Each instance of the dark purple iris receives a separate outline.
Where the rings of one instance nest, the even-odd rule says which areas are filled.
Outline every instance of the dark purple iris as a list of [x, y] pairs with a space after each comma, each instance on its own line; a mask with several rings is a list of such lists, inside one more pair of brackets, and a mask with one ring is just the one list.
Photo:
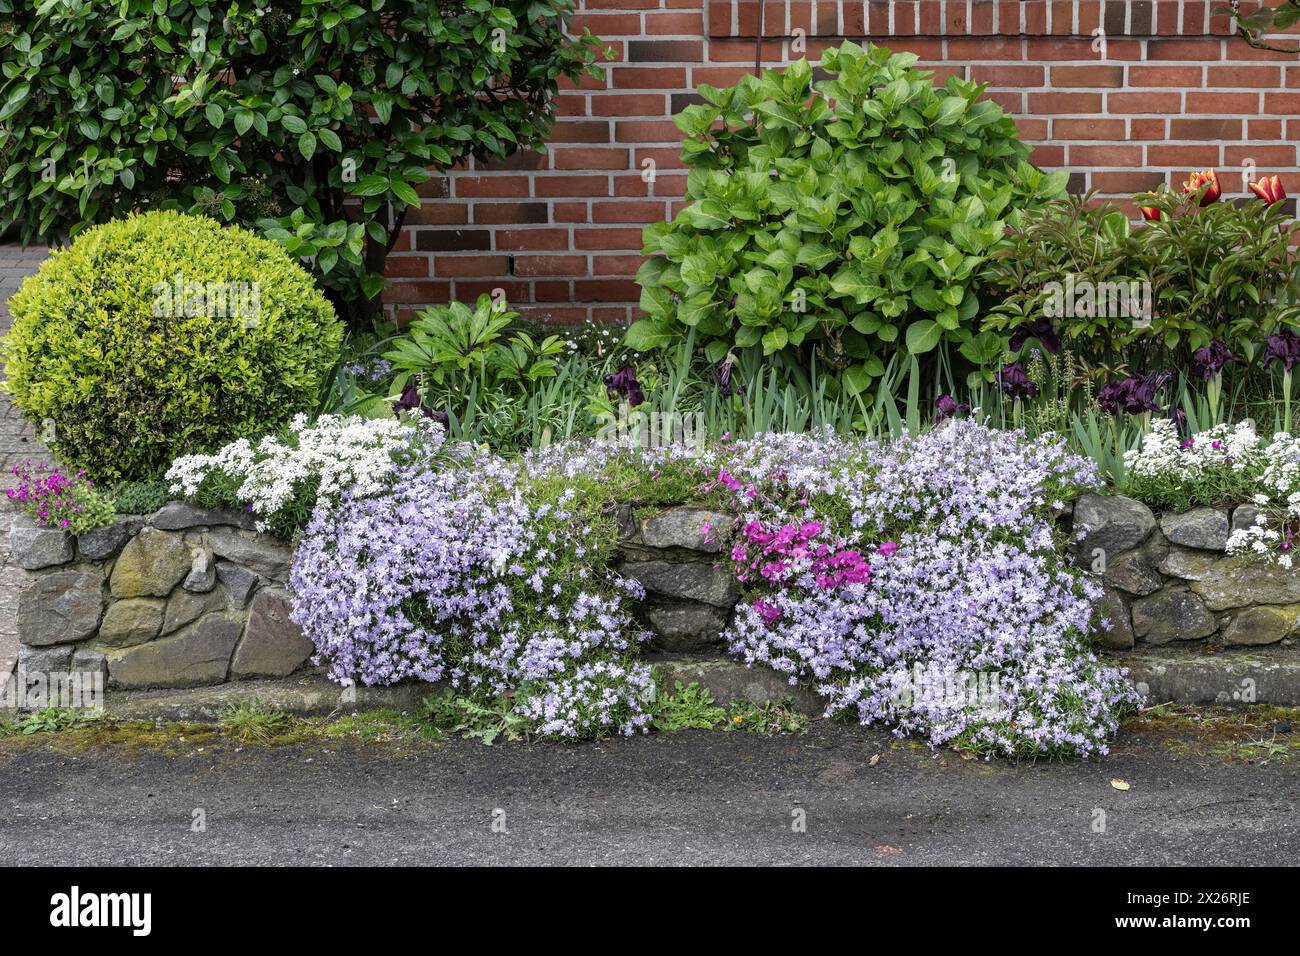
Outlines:
[[1033, 322], [1019, 326], [1013, 330], [1009, 343], [1009, 347], [1012, 352], [1019, 352], [1028, 338], [1036, 338], [1045, 350], [1053, 354], [1058, 353], [1061, 347], [1060, 340], [1050, 321], [1045, 318], [1041, 318]]
[[634, 365], [625, 365], [616, 372], [605, 376], [604, 381], [611, 397], [617, 397], [628, 402], [631, 407], [639, 406], [645, 400], [640, 384], [637, 379]]
[[945, 394], [938, 397], [934, 404], [937, 413], [936, 421], [941, 422], [957, 414], [962, 414], [970, 410], [970, 405], [962, 403], [958, 403], [951, 395]]
[[1019, 362], [1015, 362], [1003, 367], [998, 374], [998, 379], [1004, 394], [1014, 399], [1035, 397], [1038, 393], [1038, 388], [1029, 378], [1027, 374]]
[[1175, 404], [1170, 406], [1169, 415], [1169, 419], [1173, 422], [1180, 437], [1185, 440], [1190, 438], [1190, 429], [1187, 416], [1179, 406]]
[[393, 404], [394, 410], [399, 413], [418, 409], [424, 417], [432, 418], [442, 424], [447, 424], [447, 416], [445, 412], [437, 412], [423, 403], [417, 385], [409, 382], [404, 389], [400, 396]]
[[1124, 379], [1113, 381], [1104, 386], [1097, 397], [1098, 404], [1104, 412], [1113, 416], [1124, 414], [1138, 415], [1159, 410], [1159, 406], [1156, 402], [1156, 396], [1173, 378], [1172, 372], [1166, 371], [1141, 375], [1134, 375]]
[[729, 359], [718, 366], [713, 373], [718, 386], [721, 397], [726, 398], [736, 394], [744, 394], [744, 386], [732, 382], [732, 370], [734, 362]]
[[1282, 362], [1286, 371], [1290, 372], [1295, 365], [1300, 362], [1300, 336], [1288, 329], [1284, 329], [1278, 333], [1267, 337], [1267, 345], [1265, 357], [1265, 365], [1278, 361]]
[[1218, 375], [1227, 364], [1239, 361], [1237, 357], [1231, 353], [1225, 343], [1217, 339], [1212, 341], [1209, 345], [1196, 350], [1193, 356], [1193, 366], [1195, 370], [1204, 380], [1208, 381]]

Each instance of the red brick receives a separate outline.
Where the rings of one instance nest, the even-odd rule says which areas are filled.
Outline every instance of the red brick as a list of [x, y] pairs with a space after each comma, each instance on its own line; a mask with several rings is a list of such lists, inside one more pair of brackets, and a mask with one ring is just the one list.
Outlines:
[[601, 276], [634, 276], [644, 260], [640, 255], [593, 255], [592, 275]]
[[431, 262], [428, 255], [390, 255], [385, 262], [384, 275], [390, 278], [427, 278], [431, 276]]
[[[698, 37], [703, 31], [703, 11], [666, 13], [647, 13], [645, 17], [648, 34], [653, 36], [678, 35], [686, 35]], [[714, 5], [721, 7], [727, 6], [715, 0]]]
[[465, 302], [472, 302], [483, 294], [495, 296], [499, 291], [504, 293], [507, 303], [519, 303], [532, 301], [530, 283], [500, 279], [488, 281], [460, 279], [453, 282], [453, 293], [456, 299]]
[[613, 88], [638, 90], [657, 89], [676, 90], [686, 86], [686, 69], [681, 67], [666, 67], [618, 66], [610, 70]]
[[459, 198], [500, 197], [525, 197], [529, 195], [530, 182], [527, 176], [502, 175], [486, 176], [462, 175], [455, 176], [454, 183], [455, 194]]
[[[1208, 71], [1208, 88], [1230, 88], [1237, 87], [1251, 89], [1262, 89], [1275, 88], [1282, 85], [1281, 80], [1282, 69], [1278, 66], [1266, 65], [1249, 65], [1234, 64], [1221, 66], [1209, 66]], [[1300, 68], [1297, 68], [1297, 80], [1300, 81]]]
[[1154, 166], [1194, 167], [1202, 168], [1216, 165], [1220, 160], [1220, 150], [1218, 146], [1204, 145], [1162, 145], [1152, 144], [1147, 147], [1147, 165]]
[[630, 143], [647, 142], [652, 143], [679, 142], [683, 135], [672, 120], [637, 120], [635, 121], [621, 121], [616, 123], [615, 142]]
[[509, 258], [505, 256], [471, 256], [443, 254], [436, 257], [434, 265], [436, 275], [441, 278], [478, 277], [509, 274]]
[[564, 176], [541, 176], [536, 179], [534, 186], [537, 197], [584, 197], [605, 196], [609, 195], [609, 181], [606, 175], [566, 175]]
[[[1147, 60], [1169, 60], [1194, 62], [1218, 61], [1222, 59], [1223, 41], [1216, 39], [1167, 39], [1161, 38], [1148, 41], [1147, 48]], [[1242, 48], [1249, 49], [1246, 45], [1242, 40]], [[1236, 51], [1234, 49], [1234, 58], [1239, 58]]]
[[554, 150], [554, 168], [583, 170], [596, 169], [627, 169], [629, 162], [629, 152], [627, 148], [610, 147], [606, 148], [562, 148]]
[[1264, 97], [1264, 113], [1273, 114], [1295, 115], [1300, 114], [1300, 93], [1278, 92], [1276, 93], [1266, 93]]
[[418, 209], [409, 209], [404, 222], [408, 225], [455, 225], [468, 223], [469, 205], [443, 200], [423, 203]]
[[[1028, 94], [1028, 102], [1030, 113], [1100, 113], [1102, 108], [1102, 94], [1085, 92], [1045, 92]], [[1113, 97], [1117, 94], [1109, 94]]]
[[666, 113], [667, 99], [664, 93], [617, 93], [615, 94], [595, 94], [590, 97], [590, 111], [592, 116], [660, 116]]
[[1142, 147], [1138, 145], [1086, 145], [1070, 144], [1069, 149], [1069, 161], [1072, 166], [1140, 166], [1142, 162]]
[[1122, 119], [1105, 118], [1079, 119], [1060, 118], [1053, 120], [1052, 133], [1054, 139], [1083, 140], [1121, 140], [1127, 137], [1126, 122]]
[[564, 250], [569, 248], [569, 230], [561, 228], [537, 229], [505, 229], [496, 231], [493, 249], [500, 251]]
[[665, 205], [662, 200], [637, 201], [625, 200], [623, 201], [597, 202], [592, 204], [592, 222], [599, 223], [649, 223], [663, 218]]
[[1091, 176], [1091, 186], [1105, 193], [1115, 194], [1124, 193], [1134, 193], [1153, 190], [1166, 181], [1166, 176], [1163, 172], [1140, 171], [1095, 170]]
[[554, 204], [553, 213], [554, 221], [558, 223], [583, 223], [589, 221], [589, 211], [588, 204], [584, 202], [558, 202]]
[[1046, 72], [1042, 65], [1034, 64], [972, 64], [969, 71], [971, 81], [978, 83], [987, 83], [994, 87], [1010, 87], [1017, 88], [1040, 87], [1044, 85]]
[[1281, 168], [1296, 165], [1296, 147], [1292, 145], [1275, 145], [1245, 144], [1224, 147], [1224, 163], [1238, 166], [1244, 162], [1253, 160], [1257, 165]]
[[473, 214], [475, 224], [499, 224], [504, 225], [527, 224], [546, 224], [549, 219], [548, 205], [544, 202], [511, 202], [507, 203], [479, 203], [475, 205]]
[[1144, 92], [1114, 92], [1107, 94], [1106, 105], [1108, 111], [1114, 113], [1145, 113], [1180, 114], [1182, 94], [1175, 92], [1142, 91]]
[[548, 140], [553, 143], [611, 143], [610, 122], [603, 120], [587, 120], [579, 121], [566, 120], [555, 123]]
[[[1128, 67], [1128, 85], [1135, 87], [1165, 87], [1196, 88], [1203, 86], [1203, 68], [1199, 66], [1173, 66], [1134, 64]], [[1210, 86], [1218, 85], [1212, 80]]]
[[1259, 93], [1215, 91], [1191, 92], [1186, 93], [1185, 108], [1187, 113], [1231, 114], [1240, 115], [1260, 113], [1260, 98]]
[[633, 249], [640, 250], [642, 246], [642, 230], [629, 228], [574, 228], [574, 248], [589, 250], [626, 250]]
[[530, 276], [562, 276], [585, 275], [587, 271], [587, 257], [579, 255], [563, 255], [559, 256], [514, 256], [514, 275], [521, 277]]
[[1121, 87], [1124, 81], [1124, 69], [1122, 65], [1059, 66], [1055, 65], [1051, 67], [1051, 83], [1056, 88], [1076, 88]]
[[635, 301], [639, 298], [640, 289], [634, 281], [609, 278], [601, 279], [582, 280], [574, 282], [574, 296], [576, 301], [583, 302]]
[[1170, 138], [1203, 141], [1241, 139], [1243, 124], [1241, 119], [1198, 119], [1172, 118], [1170, 124]]

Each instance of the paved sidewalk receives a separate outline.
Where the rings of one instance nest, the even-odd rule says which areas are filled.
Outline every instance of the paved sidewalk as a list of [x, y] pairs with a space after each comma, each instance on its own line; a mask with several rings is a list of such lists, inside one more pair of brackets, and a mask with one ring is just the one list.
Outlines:
[[[18, 595], [26, 581], [27, 573], [9, 562], [8, 534], [14, 511], [6, 498], [0, 497], [0, 675], [6, 674], [13, 668], [17, 653], [16, 617]], [[32, 426], [26, 422], [4, 393], [0, 391], [0, 477], [7, 488], [11, 468], [26, 457], [36, 461], [48, 460], [48, 452], [35, 436]], [[0, 336], [8, 333], [11, 320], [6, 303], [26, 276], [35, 272], [49, 251], [41, 247], [22, 248], [15, 245], [0, 245]]]
[[771, 737], [707, 730], [578, 744], [437, 741], [239, 744], [218, 738], [174, 740], [162, 753], [128, 744], [60, 744], [58, 737], [0, 739], [0, 855], [9, 865], [442, 864], [915, 864], [1294, 865], [1300, 855], [1300, 767], [1292, 758], [1252, 763], [1216, 756], [1213, 739], [1127, 729], [1110, 758], [1088, 762], [988, 763], [893, 740], [884, 732], [820, 721], [804, 736]]

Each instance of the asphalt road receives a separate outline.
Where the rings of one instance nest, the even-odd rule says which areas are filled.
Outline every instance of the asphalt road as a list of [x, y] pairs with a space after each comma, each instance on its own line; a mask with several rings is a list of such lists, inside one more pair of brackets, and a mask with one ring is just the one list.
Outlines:
[[[0, 746], [0, 861], [6, 864], [699, 864], [1179, 864], [1238, 865], [1300, 863], [1300, 759], [1251, 764], [1223, 759], [1198, 746], [1175, 746], [1159, 735], [1127, 734], [1110, 759], [1086, 763], [989, 764], [895, 742], [883, 733], [820, 722], [805, 736], [772, 737], [699, 731], [573, 746], [449, 741], [394, 745], [351, 742], [238, 747], [225, 741], [158, 752], [107, 744], [72, 753], [51, 744]], [[1127, 793], [1111, 786], [1112, 777], [1129, 782]]]

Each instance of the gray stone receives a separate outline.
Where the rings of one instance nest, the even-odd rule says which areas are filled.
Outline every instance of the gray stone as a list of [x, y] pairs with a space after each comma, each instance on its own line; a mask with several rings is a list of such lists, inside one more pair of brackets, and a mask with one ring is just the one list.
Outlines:
[[1218, 509], [1202, 507], [1180, 514], [1167, 514], [1161, 517], [1160, 526], [1163, 533], [1172, 543], [1192, 548], [1223, 552], [1226, 548], [1230, 525], [1227, 513]]
[[1164, 584], [1157, 562], [1146, 548], [1124, 553], [1107, 563], [1103, 578], [1106, 583], [1133, 595], [1144, 596], [1157, 592]]
[[664, 682], [660, 685], [671, 692], [676, 682], [686, 685], [696, 682], [709, 691], [718, 705], [725, 706], [733, 702], [744, 701], [760, 705], [778, 702], [790, 697], [792, 709], [809, 716], [823, 716], [826, 709], [825, 701], [811, 689], [799, 684], [791, 685], [785, 676], [774, 670], [764, 667], [748, 667], [733, 660], [690, 658], [664, 656], [649, 659]]
[[103, 644], [115, 647], [140, 644], [154, 639], [159, 633], [163, 618], [164, 603], [161, 599], [145, 598], [128, 598], [111, 601], [105, 613], [98, 634], [98, 640]]
[[1253, 504], [1243, 504], [1236, 507], [1232, 512], [1231, 527], [1232, 532], [1247, 529], [1254, 526], [1260, 510]]
[[1105, 555], [1108, 561], [1143, 543], [1156, 527], [1156, 519], [1151, 510], [1138, 501], [1122, 496], [1102, 496], [1085, 494], [1076, 501], [1073, 517], [1073, 526], [1076, 534], [1082, 532], [1082, 537], [1076, 544], [1076, 553], [1084, 567], [1089, 567], [1099, 551]]
[[98, 628], [103, 608], [103, 575], [94, 571], [66, 570], [40, 576], [19, 596], [17, 619], [18, 638], [24, 645], [41, 646], [78, 641], [90, 637]]
[[66, 644], [37, 648], [19, 645], [18, 666], [31, 673], [69, 672], [72, 668], [75, 645]]
[[143, 525], [143, 519], [136, 517], [121, 518], [110, 525], [83, 533], [77, 537], [78, 552], [82, 558], [92, 560], [102, 560], [116, 555], [132, 536], [138, 532]]
[[210, 547], [217, 555], [265, 576], [278, 580], [286, 580], [292, 556], [292, 548], [288, 543], [266, 534], [249, 534], [226, 528], [218, 528], [206, 536]]
[[145, 527], [127, 544], [114, 564], [110, 582], [112, 596], [123, 598], [146, 596], [165, 597], [189, 572], [191, 564], [190, 550], [178, 534]]
[[[675, 507], [640, 520], [639, 535], [641, 543], [648, 547], [661, 548], [680, 548], [708, 553], [717, 553], [721, 548], [719, 532], [725, 532], [730, 526], [733, 519], [726, 515], [695, 507]], [[710, 541], [705, 540], [705, 526], [711, 527]]]
[[74, 672], [107, 674], [107, 664], [105, 655], [101, 649], [85, 646], [78, 646], [72, 657], [71, 668]]
[[182, 583], [183, 590], [199, 593], [205, 593], [210, 591], [214, 588], [216, 581], [216, 562], [213, 553], [205, 548], [196, 546], [191, 549], [191, 570]]
[[216, 589], [206, 592], [194, 592], [178, 589], [168, 599], [164, 613], [159, 636], [165, 636], [196, 620], [205, 613], [226, 608], [227, 602], [224, 594]]
[[655, 634], [652, 643], [654, 647], [667, 651], [697, 651], [717, 645], [727, 620], [726, 612], [712, 605], [696, 602], [661, 602], [651, 601], [641, 608], [648, 624]]
[[674, 563], [662, 561], [637, 561], [625, 563], [620, 570], [625, 576], [638, 580], [649, 591], [666, 597], [704, 602], [725, 609], [733, 607], [739, 598], [739, 591], [730, 569], [718, 565], [699, 563]]
[[130, 688], [157, 687], [161, 688], [197, 686], [219, 683], [225, 680], [231, 657], [243, 626], [239, 618], [231, 614], [215, 614], [207, 616], [178, 634], [107, 654], [110, 682], [116, 686]]
[[1258, 646], [1276, 643], [1291, 634], [1300, 618], [1300, 604], [1284, 607], [1259, 606], [1247, 608], [1237, 613], [1224, 632], [1224, 643], [1232, 645]]
[[1119, 658], [1118, 662], [1129, 669], [1128, 679], [1144, 694], [1150, 704], [1170, 702], [1178, 704], [1229, 704], [1254, 703], [1293, 707], [1300, 705], [1300, 657], [1288, 649], [1276, 647], [1250, 649], [1240, 648], [1228, 653], [1206, 655], [1196, 647], [1176, 646], [1152, 649]]
[[215, 561], [215, 567], [217, 576], [228, 592], [233, 606], [237, 608], [242, 608], [247, 604], [248, 598], [257, 586], [261, 579], [256, 573], [232, 563], [225, 561]]
[[39, 527], [26, 518], [14, 518], [9, 531], [9, 547], [12, 558], [21, 567], [27, 570], [34, 570], [68, 563], [74, 558], [74, 537], [59, 530]]
[[1221, 557], [1212, 553], [1180, 548], [1171, 548], [1159, 565], [1159, 570], [1166, 575], [1192, 581], [1198, 581], [1212, 574], [1217, 565], [1222, 561]]
[[1218, 611], [1255, 604], [1285, 604], [1300, 603], [1300, 569], [1287, 569], [1262, 561], [1251, 554], [1222, 558], [1191, 584], [1192, 591], [1199, 595], [1211, 610]]
[[251, 514], [244, 510], [236, 508], [226, 508], [208, 509], [183, 501], [173, 501], [166, 504], [149, 518], [149, 522], [153, 527], [164, 530], [180, 530], [197, 527], [232, 526], [252, 530], [255, 526], [255, 520]]
[[1134, 635], [1148, 644], [1163, 644], [1175, 641], [1194, 640], [1210, 636], [1218, 630], [1217, 621], [1198, 597], [1188, 591], [1171, 589], [1134, 601], [1131, 610]]
[[[1092, 634], [1093, 640], [1097, 646], [1112, 649], [1128, 649], [1134, 647], [1134, 634], [1129, 609], [1125, 598], [1113, 588], [1105, 587], [1102, 598], [1096, 604], [1097, 618]], [[1108, 631], [1101, 626], [1102, 620], [1110, 622], [1111, 626]]]
[[253, 599], [244, 636], [237, 649], [231, 667], [231, 678], [254, 677], [258, 676], [281, 677], [289, 675], [306, 663], [315, 650], [311, 641], [304, 636], [300, 627], [289, 619], [291, 607], [288, 595], [277, 589], [268, 589], [259, 592]]

